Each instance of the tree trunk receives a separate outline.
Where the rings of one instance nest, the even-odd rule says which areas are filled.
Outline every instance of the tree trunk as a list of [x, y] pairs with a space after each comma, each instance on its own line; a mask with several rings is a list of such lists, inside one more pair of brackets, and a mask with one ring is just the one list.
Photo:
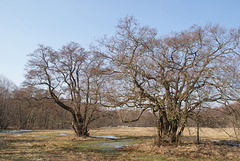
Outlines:
[[200, 144], [199, 129], [200, 127], [199, 122], [197, 119], [197, 144]]
[[160, 142], [174, 143], [178, 143], [180, 140], [180, 138], [178, 134], [178, 121], [176, 120], [174, 120], [170, 122], [165, 119], [164, 120], [162, 116], [157, 122], [157, 126], [158, 138]]
[[76, 135], [80, 137], [81, 136], [85, 136], [83, 137], [89, 136], [88, 129], [87, 124], [86, 126], [85, 120], [82, 119], [81, 114], [76, 112], [77, 113], [71, 114], [73, 115], [73, 119], [72, 126], [76, 134]]

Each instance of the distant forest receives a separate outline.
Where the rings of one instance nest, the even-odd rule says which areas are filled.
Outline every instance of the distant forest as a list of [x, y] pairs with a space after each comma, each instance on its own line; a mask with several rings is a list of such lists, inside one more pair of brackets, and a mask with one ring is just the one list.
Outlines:
[[[44, 97], [47, 91], [33, 91], [37, 89], [24, 89], [26, 88], [19, 89], [9, 80], [3, 76], [0, 76], [0, 129], [70, 129], [72, 122], [72, 118], [70, 113], [61, 108], [57, 107], [58, 106], [52, 99]], [[139, 121], [128, 124], [122, 123], [122, 119], [133, 119], [138, 111], [128, 110], [117, 110], [109, 108], [106, 110], [102, 109], [99, 113], [100, 118], [90, 124], [90, 128], [108, 127], [125, 126], [145, 126], [143, 127], [155, 126], [155, 121], [153, 117], [150, 112], [146, 112]]]
[[[43, 97], [48, 91], [38, 91], [35, 89], [26, 89], [24, 88], [20, 89], [15, 86], [12, 82], [3, 76], [0, 76], [0, 129], [70, 129], [71, 127], [72, 119], [71, 114], [67, 111], [61, 108], [57, 107], [58, 106], [52, 99]], [[145, 112], [139, 120], [135, 122], [129, 123], [123, 123], [122, 120], [131, 120], [136, 118], [140, 111], [135, 110], [123, 109], [108, 108], [106, 109], [101, 109], [101, 112], [99, 112], [99, 120], [94, 121], [90, 124], [90, 128], [111, 127], [123, 126], [144, 127], [156, 127], [156, 120], [151, 112]], [[232, 115], [237, 112], [240, 113], [240, 109], [238, 108], [239, 104], [235, 104], [228, 108], [219, 107], [215, 108], [209, 108], [203, 109], [199, 112], [195, 111], [197, 113], [197, 117], [201, 127], [221, 128], [230, 127], [234, 127], [231, 121], [234, 117]], [[189, 120], [187, 126], [192, 127], [197, 126], [196, 117]]]

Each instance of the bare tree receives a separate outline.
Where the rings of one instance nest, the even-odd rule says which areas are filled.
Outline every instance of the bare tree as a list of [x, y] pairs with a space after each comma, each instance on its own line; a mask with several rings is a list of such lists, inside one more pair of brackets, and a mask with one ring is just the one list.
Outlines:
[[52, 48], [41, 45], [39, 47], [36, 51], [29, 55], [30, 59], [27, 65], [26, 83], [29, 85], [33, 85], [39, 88], [43, 88], [48, 90], [52, 99], [62, 108], [68, 111], [72, 114], [73, 118], [72, 126], [78, 136], [88, 136], [88, 127], [91, 122], [97, 118], [96, 114], [99, 109], [99, 96], [101, 89], [101, 85], [103, 81], [103, 78], [101, 74], [101, 69], [103, 66], [104, 61], [96, 54], [92, 52], [88, 52], [83, 49], [79, 44], [72, 42], [62, 47], [62, 49], [58, 51], [54, 51]]
[[10, 113], [11, 114], [15, 113], [14, 112], [12, 109], [12, 104], [11, 100], [13, 91], [16, 89], [16, 86], [9, 80], [5, 77], [1, 75], [0, 76], [0, 129], [4, 129], [8, 128], [9, 125], [11, 121]]
[[223, 103], [224, 103], [224, 105], [222, 111], [227, 117], [229, 123], [231, 127], [233, 127], [235, 133], [235, 137], [238, 141], [240, 138], [240, 68], [239, 64], [240, 60], [240, 56], [239, 54], [231, 58], [231, 61], [227, 61], [223, 67], [223, 65], [219, 66], [220, 73], [218, 78], [222, 78], [220, 83], [224, 84], [225, 88], [222, 90], [226, 98]]
[[239, 43], [239, 30], [235, 29], [228, 30], [217, 25], [207, 25], [203, 27], [198, 26], [194, 26], [187, 30], [181, 32], [177, 32], [162, 38], [157, 38], [157, 31], [147, 26], [140, 26], [136, 20], [132, 17], [128, 17], [121, 19], [117, 27], [117, 31], [115, 36], [111, 38], [104, 38], [101, 42], [104, 46], [106, 50], [101, 51], [110, 61], [114, 75], [111, 81], [114, 85], [109, 88], [107, 99], [116, 107], [133, 107], [142, 109], [142, 113], [132, 121], [138, 120], [143, 112], [150, 108], [157, 119], [158, 136], [159, 140], [170, 142], [178, 142], [191, 112], [204, 103], [213, 102], [223, 99], [223, 94], [222, 92], [225, 87], [221, 81], [217, 68], [219, 64], [223, 65], [225, 61], [238, 52]]

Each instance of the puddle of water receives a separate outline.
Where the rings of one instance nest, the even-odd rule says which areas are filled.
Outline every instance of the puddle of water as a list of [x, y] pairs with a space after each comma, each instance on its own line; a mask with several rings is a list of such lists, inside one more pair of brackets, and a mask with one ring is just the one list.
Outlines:
[[70, 134], [57, 134], [61, 136], [66, 136]]
[[0, 130], [0, 133], [22, 133], [31, 132], [35, 130]]
[[118, 140], [107, 140], [99, 142], [90, 143], [89, 145], [91, 148], [91, 146], [95, 147], [92, 149], [97, 148], [94, 150], [101, 152], [112, 153], [116, 153], [120, 151], [119, 148], [121, 148], [125, 146], [131, 145], [135, 144], [134, 143], [132, 139], [122, 139]]
[[133, 143], [130, 142], [134, 140], [130, 139], [127, 139], [125, 140], [118, 141], [112, 142], [107, 142], [101, 143], [102, 146], [110, 148], [110, 149], [115, 148], [115, 149], [119, 148], [133, 144]]
[[90, 136], [96, 138], [100, 138], [113, 139], [113, 140], [118, 139], [124, 139], [128, 137], [121, 137], [108, 135], [98, 135], [96, 136]]
[[226, 145], [235, 146], [239, 146], [240, 144], [240, 142], [239, 141], [229, 140], [218, 140], [210, 139], [206, 139], [202, 141], [210, 141], [218, 145]]
[[121, 148], [125, 146], [131, 145], [135, 144], [133, 143], [139, 139], [140, 138], [133, 138], [123, 137], [107, 135], [100, 135], [96, 136], [90, 136], [96, 138], [101, 138], [110, 139], [103, 142], [97, 143], [96, 143], [99, 147], [100, 151], [113, 152], [119, 151], [118, 150], [118, 148]]
[[[225, 145], [236, 146], [240, 146], [240, 142], [239, 141], [231, 140], [224, 140], [210, 139], [201, 139], [200, 142], [211, 142], [218, 145]], [[188, 141], [192, 141], [196, 142], [196, 138], [190, 137], [183, 137], [182, 140]]]
[[29, 135], [29, 136], [37, 138], [47, 138], [47, 136], [37, 135]]
[[76, 136], [73, 134], [58, 134], [56, 135], [65, 136]]

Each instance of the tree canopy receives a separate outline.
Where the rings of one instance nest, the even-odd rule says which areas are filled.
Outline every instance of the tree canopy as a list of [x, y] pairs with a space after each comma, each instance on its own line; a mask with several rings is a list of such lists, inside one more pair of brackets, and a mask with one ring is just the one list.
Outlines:
[[173, 33], [164, 37], [158, 37], [156, 30], [147, 26], [142, 26], [132, 17], [127, 17], [119, 22], [115, 36], [103, 39], [100, 43], [106, 48], [103, 52], [106, 58], [110, 60], [116, 79], [111, 82], [116, 84], [107, 92], [113, 91], [109, 97], [115, 106], [133, 106], [143, 110], [151, 109], [158, 122], [158, 134], [159, 138], [170, 142], [174, 142], [178, 141], [187, 121], [187, 119], [194, 110], [206, 103], [228, 99], [223, 91], [229, 89], [225, 82], [229, 81], [224, 78], [227, 70], [220, 70], [227, 65], [230, 65], [232, 61], [239, 53], [239, 43], [240, 29], [227, 29], [218, 25], [194, 26], [187, 30]]

